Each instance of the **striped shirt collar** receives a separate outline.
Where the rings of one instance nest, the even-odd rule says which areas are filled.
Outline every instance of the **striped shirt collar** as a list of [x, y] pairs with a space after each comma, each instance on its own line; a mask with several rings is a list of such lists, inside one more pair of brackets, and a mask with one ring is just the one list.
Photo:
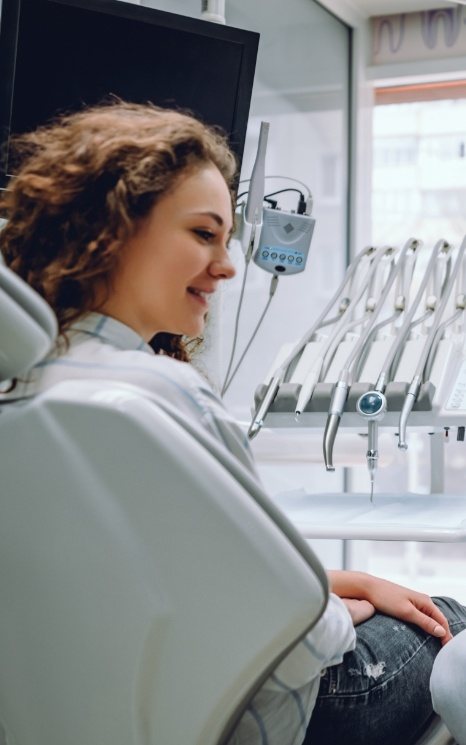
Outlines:
[[151, 354], [155, 354], [152, 349], [137, 332], [132, 329], [125, 324], [109, 316], [94, 312], [90, 312], [80, 318], [70, 326], [70, 331], [75, 332], [81, 332], [91, 336], [96, 337], [122, 350], [134, 350], [145, 351]]

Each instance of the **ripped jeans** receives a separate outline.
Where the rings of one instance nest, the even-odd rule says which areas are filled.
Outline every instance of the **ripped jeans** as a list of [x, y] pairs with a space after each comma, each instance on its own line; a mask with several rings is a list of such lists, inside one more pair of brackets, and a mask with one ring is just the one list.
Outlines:
[[[355, 650], [346, 654], [342, 663], [326, 669], [322, 676], [317, 700], [303, 745], [319, 745], [343, 742], [347, 745], [413, 745], [431, 723], [434, 714], [429, 686], [433, 663], [441, 647], [440, 642], [417, 627], [381, 614], [377, 614], [357, 627], [357, 641]], [[466, 608], [450, 598], [432, 598], [448, 619], [453, 636], [466, 628]]]

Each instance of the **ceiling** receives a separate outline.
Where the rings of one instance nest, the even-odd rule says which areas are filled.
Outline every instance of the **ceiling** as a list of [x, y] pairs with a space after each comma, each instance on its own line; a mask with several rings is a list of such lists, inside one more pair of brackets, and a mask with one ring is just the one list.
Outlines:
[[456, 2], [446, 2], [443, 0], [353, 0], [354, 4], [363, 15], [370, 16], [385, 15], [402, 12], [412, 12], [420, 10], [434, 9], [442, 7], [446, 5], [455, 6]]

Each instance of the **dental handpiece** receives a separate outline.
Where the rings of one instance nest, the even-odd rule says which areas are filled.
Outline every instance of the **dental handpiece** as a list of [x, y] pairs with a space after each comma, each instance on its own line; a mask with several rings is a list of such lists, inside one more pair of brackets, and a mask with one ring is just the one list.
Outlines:
[[364, 419], [368, 420], [368, 445], [366, 455], [366, 459], [370, 480], [370, 500], [373, 501], [375, 476], [378, 460], [378, 423], [384, 416], [387, 410], [387, 402], [384, 394], [381, 390], [374, 389], [363, 394], [358, 400], [356, 406], [357, 411]]
[[445, 333], [448, 327], [454, 325], [456, 321], [460, 321], [463, 317], [466, 309], [466, 264], [464, 256], [462, 264], [457, 277], [457, 285], [454, 290], [455, 294], [454, 309], [454, 314], [441, 323], [437, 330], [436, 336], [431, 346], [424, 370], [424, 378], [429, 379], [437, 353], [439, 344]]
[[[425, 321], [425, 319], [431, 315], [435, 306], [431, 307], [430, 302], [427, 311], [414, 322], [413, 319], [421, 300], [433, 271], [440, 251], [450, 250], [450, 246], [442, 239], [435, 244], [435, 245], [414, 299], [409, 306], [404, 312], [404, 320], [396, 335], [384, 360], [375, 389], [383, 391], [390, 377], [390, 372], [400, 354], [400, 350], [412, 329], [417, 324]], [[405, 287], [406, 296], [408, 291]]]
[[436, 338], [439, 327], [451, 292], [459, 272], [460, 272], [466, 249], [466, 236], [463, 240], [457, 255], [453, 269], [444, 287], [442, 296], [436, 308], [434, 316], [434, 320], [431, 326], [419, 360], [411, 383], [404, 401], [399, 420], [399, 436], [398, 447], [403, 450], [407, 450], [407, 442], [406, 435], [408, 419], [419, 394], [424, 377], [424, 373], [430, 350]]
[[[361, 339], [347, 361], [333, 389], [332, 396], [323, 436], [323, 451], [324, 463], [327, 471], [334, 471], [333, 458], [334, 445], [339, 426], [351, 385], [352, 377], [351, 368], [354, 361], [359, 354], [362, 343], [363, 335]], [[366, 304], [366, 311], [365, 318], [352, 323], [364, 323], [372, 315], [372, 321], [368, 322], [371, 328], [385, 299], [394, 277], [387, 282], [386, 287], [382, 294], [381, 302], [377, 302], [374, 307], [372, 296], [368, 301], [371, 305], [370, 312]], [[369, 275], [369, 288], [373, 285], [374, 276], [381, 261], [386, 255], [390, 255], [394, 250], [390, 247], [386, 247], [377, 253], [372, 263]], [[364, 291], [364, 286], [359, 292], [357, 302], [359, 302]]]
[[316, 332], [324, 323], [332, 309], [342, 295], [346, 287], [354, 276], [362, 260], [372, 255], [375, 250], [373, 246], [368, 246], [360, 252], [349, 266], [341, 283], [336, 292], [325, 307], [312, 326], [296, 344], [284, 362], [276, 369], [268, 386], [265, 396], [254, 413], [248, 432], [248, 437], [251, 439], [256, 436], [262, 427], [269, 409], [279, 390], [280, 386], [285, 378], [288, 370], [293, 363], [297, 359]]
[[[331, 404], [325, 428], [323, 442], [324, 462], [327, 470], [334, 470], [333, 461], [333, 449], [340, 422], [352, 382], [354, 373], [354, 369], [366, 343], [366, 336], [370, 333], [376, 322], [378, 316], [384, 306], [394, 281], [407, 253], [411, 249], [412, 239], [405, 244], [400, 254], [399, 261], [391, 270], [380, 297], [372, 305], [371, 318], [367, 324], [365, 335], [361, 333], [361, 337], [346, 361], [345, 365], [333, 390]], [[390, 256], [393, 251], [392, 247], [385, 247], [379, 256]]]
[[[352, 322], [348, 322], [347, 317], [348, 313], [344, 312], [338, 320], [334, 327], [332, 336], [328, 338], [320, 355], [313, 363], [303, 382], [300, 390], [295, 408], [295, 416], [298, 418], [304, 410], [307, 404], [312, 397], [316, 385], [325, 374], [330, 363], [325, 361], [329, 358], [332, 359], [337, 345], [349, 330], [353, 327], [361, 324], [361, 320], [357, 319]], [[348, 309], [351, 303], [349, 301], [345, 311]], [[359, 302], [360, 298], [359, 296], [355, 302]], [[364, 293], [362, 289], [360, 297]]]
[[398, 448], [406, 451], [408, 447], [406, 438], [407, 424], [408, 420], [421, 388], [422, 382], [422, 375], [416, 374], [412, 380], [404, 400], [399, 420], [399, 433]]
[[370, 501], [373, 502], [375, 477], [378, 458], [378, 424], [374, 421], [369, 421], [368, 426], [368, 448], [366, 456], [369, 475], [370, 477]]
[[274, 375], [269, 383], [263, 399], [259, 405], [248, 430], [248, 438], [253, 439], [259, 432], [263, 425], [265, 417], [273, 402], [281, 384], [283, 377], [279, 372], [278, 374]]
[[348, 380], [339, 380], [334, 388], [323, 437], [323, 453], [325, 466], [327, 471], [334, 471], [333, 458], [333, 448], [340, 421], [348, 395], [350, 385]]

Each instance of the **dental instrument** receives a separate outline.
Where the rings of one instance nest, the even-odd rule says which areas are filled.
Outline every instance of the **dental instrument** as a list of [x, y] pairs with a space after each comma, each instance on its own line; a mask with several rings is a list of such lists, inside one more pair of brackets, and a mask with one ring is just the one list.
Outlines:
[[[384, 393], [386, 385], [385, 378], [379, 375], [375, 388], [361, 395], [356, 403], [356, 409], [361, 416], [368, 421], [368, 443], [366, 455], [366, 459], [370, 480], [370, 501], [373, 502], [375, 476], [378, 460], [378, 424], [383, 418], [387, 410], [387, 401]], [[400, 259], [399, 275], [395, 291], [394, 314], [377, 325], [369, 336], [366, 351], [381, 328], [390, 323], [394, 324], [401, 314], [405, 311], [407, 303], [416, 260], [416, 253], [420, 243], [417, 239], [409, 239], [406, 253]], [[391, 366], [391, 359], [387, 358], [383, 369], [389, 370]], [[356, 378], [362, 365], [361, 359], [356, 367]]]
[[[375, 302], [375, 298], [379, 292], [380, 278], [380, 273], [384, 273], [385, 267], [381, 265], [388, 260], [390, 266], [393, 261], [393, 253], [394, 249], [390, 247], [378, 249], [371, 263], [362, 285], [354, 291], [357, 295], [355, 300], [351, 302], [351, 307], [349, 315], [351, 318], [346, 321], [346, 326], [344, 325], [334, 333], [329, 349], [326, 355], [325, 363], [322, 374], [322, 378], [326, 376], [332, 363], [337, 349], [344, 337], [354, 329], [360, 326], [363, 327], [366, 322], [370, 317], [374, 307]], [[355, 315], [364, 294], [367, 296], [364, 305], [364, 311], [361, 317]], [[351, 297], [353, 297], [353, 290], [351, 287]]]
[[[333, 390], [323, 437], [323, 453], [325, 466], [327, 471], [333, 471], [333, 449], [340, 422], [354, 375], [353, 367], [360, 355], [366, 342], [365, 334], [361, 334], [359, 340], [353, 349], [339, 375]], [[366, 325], [366, 333], [370, 333], [376, 322], [378, 316], [386, 302], [394, 282], [399, 272], [408, 251], [412, 249], [413, 239], [410, 239], [404, 246], [401, 252], [397, 263], [393, 265], [380, 297], [373, 305], [371, 310], [369, 300], [367, 312], [372, 316]]]
[[[438, 347], [448, 327], [449, 327], [464, 316], [464, 312], [466, 308], [466, 261], [464, 257], [457, 279], [457, 287], [455, 293], [454, 312], [452, 316], [444, 321], [439, 327], [437, 334], [432, 344], [427, 360], [424, 375], [425, 378], [429, 379], [438, 349]], [[459, 333], [461, 324], [459, 326], [453, 333]]]
[[[341, 340], [352, 327], [359, 325], [362, 322], [358, 319], [349, 322], [347, 319], [351, 309], [357, 306], [366, 290], [366, 284], [367, 278], [365, 275], [363, 279], [359, 284], [359, 288], [354, 299], [348, 299], [344, 307], [344, 312], [338, 318], [333, 331], [333, 335], [328, 337], [327, 341], [318, 357], [315, 360], [305, 379], [302, 384], [298, 397], [295, 410], [295, 416], [299, 417], [311, 398], [316, 384], [325, 372], [325, 364], [327, 360], [327, 368], [333, 358], [336, 349]], [[376, 271], [383, 254], [379, 254], [373, 260], [368, 268], [369, 280]]]
[[422, 243], [417, 239], [410, 239], [412, 242], [411, 247], [407, 252], [401, 265], [394, 292], [393, 309], [392, 315], [376, 324], [367, 338], [367, 343], [360, 356], [355, 368], [355, 378], [359, 380], [361, 373], [370, 351], [373, 343], [385, 327], [391, 326], [391, 331], [388, 332], [387, 337], [396, 336], [397, 330], [397, 324], [400, 318], [406, 310], [408, 305], [409, 297], [416, 261], [418, 250]]
[[387, 410], [387, 402], [383, 393], [374, 390], [367, 393], [360, 397], [357, 403], [357, 411], [368, 420], [368, 446], [366, 456], [367, 463], [370, 479], [370, 501], [373, 502], [375, 475], [378, 459], [378, 422], [382, 420]]
[[368, 246], [361, 251], [349, 266], [342, 281], [337, 290], [309, 330], [304, 335], [294, 346], [283, 362], [272, 373], [265, 392], [253, 415], [248, 431], [248, 436], [251, 440], [258, 434], [264, 423], [265, 418], [284, 380], [289, 369], [303, 351], [318, 329], [322, 327], [333, 308], [339, 300], [363, 260], [368, 259], [375, 251], [374, 247]]
[[403, 450], [407, 450], [406, 433], [408, 419], [419, 393], [424, 377], [424, 371], [431, 346], [434, 341], [444, 313], [448, 299], [458, 273], [461, 268], [466, 247], [466, 236], [461, 245], [452, 271], [444, 288], [442, 296], [435, 311], [434, 318], [431, 326], [413, 377], [404, 401], [399, 420], [399, 434], [398, 447]]

